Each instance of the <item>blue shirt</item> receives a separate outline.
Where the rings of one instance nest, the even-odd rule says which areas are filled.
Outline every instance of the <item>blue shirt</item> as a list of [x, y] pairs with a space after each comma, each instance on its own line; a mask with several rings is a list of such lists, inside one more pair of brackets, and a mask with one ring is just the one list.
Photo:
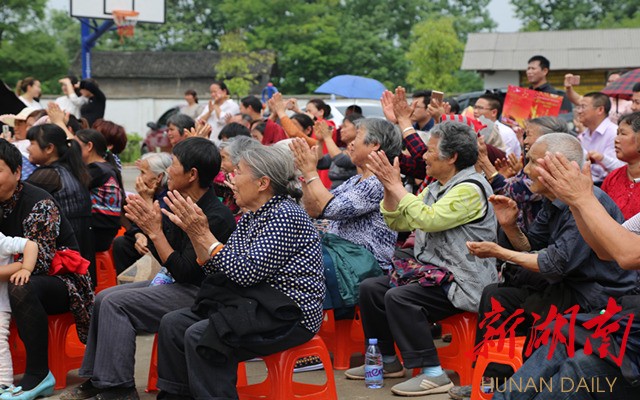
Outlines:
[[334, 197], [326, 206], [321, 217], [330, 220], [328, 232], [362, 246], [374, 254], [381, 267], [387, 267], [391, 265], [391, 260], [397, 239], [397, 233], [389, 228], [385, 222], [380, 210], [380, 203], [383, 199], [384, 191], [382, 183], [374, 176], [369, 177], [361, 181], [361, 175], [355, 175], [338, 187], [332, 190]]

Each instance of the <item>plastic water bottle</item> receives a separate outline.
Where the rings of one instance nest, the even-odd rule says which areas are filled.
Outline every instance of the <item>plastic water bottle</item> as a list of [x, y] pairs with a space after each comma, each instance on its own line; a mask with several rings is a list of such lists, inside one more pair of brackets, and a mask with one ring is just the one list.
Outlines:
[[382, 356], [377, 345], [378, 342], [376, 338], [370, 338], [369, 343], [365, 355], [365, 384], [368, 389], [377, 389], [383, 387], [383, 365]]
[[165, 267], [161, 267], [159, 271], [149, 284], [149, 286], [153, 286], [169, 284], [173, 284], [175, 281], [174, 279], [169, 272]]

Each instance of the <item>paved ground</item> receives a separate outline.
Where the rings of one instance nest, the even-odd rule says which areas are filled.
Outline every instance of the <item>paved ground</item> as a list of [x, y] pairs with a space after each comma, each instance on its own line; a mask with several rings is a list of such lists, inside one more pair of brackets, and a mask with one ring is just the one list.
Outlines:
[[[333, 371], [336, 383], [339, 399], [360, 400], [402, 399], [391, 394], [390, 387], [403, 380], [397, 379], [391, 379], [385, 380], [385, 388], [375, 390], [366, 388], [363, 381], [346, 380], [342, 371]], [[138, 337], [135, 376], [139, 394], [141, 399], [146, 400], [155, 399], [156, 393], [145, 393], [149, 367], [149, 362], [153, 338], [152, 334]], [[250, 383], [256, 383], [262, 381], [267, 374], [263, 362], [247, 362], [247, 375]], [[294, 379], [301, 382], [314, 383], [321, 383], [325, 381], [325, 371], [311, 371], [297, 374]], [[77, 374], [77, 370], [68, 373], [68, 386], [78, 385], [83, 380]], [[417, 397], [415, 399], [441, 400], [450, 399], [447, 394]], [[363, 360], [363, 355], [353, 355], [352, 360], [352, 365], [359, 365]], [[57, 391], [51, 399], [57, 399], [60, 391]], [[452, 372], [452, 379], [456, 382], [457, 375]], [[285, 400], [283, 399], [270, 399], [274, 400]]]

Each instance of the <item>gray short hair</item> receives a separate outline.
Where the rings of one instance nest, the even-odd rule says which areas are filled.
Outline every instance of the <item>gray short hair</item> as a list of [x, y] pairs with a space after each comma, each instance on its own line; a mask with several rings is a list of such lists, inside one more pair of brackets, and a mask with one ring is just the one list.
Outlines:
[[527, 121], [527, 123], [537, 125], [540, 129], [541, 135], [545, 135], [547, 134], [556, 132], [561, 133], [571, 133], [567, 122], [557, 117], [544, 116], [542, 117], [534, 118]]
[[238, 165], [240, 159], [240, 155], [243, 151], [264, 146], [260, 142], [255, 139], [251, 137], [245, 136], [237, 136], [225, 142], [221, 142], [220, 147], [219, 145], [220, 150], [225, 149], [230, 158], [233, 165], [236, 166]]
[[242, 151], [239, 156], [239, 161], [244, 161], [250, 168], [255, 179], [265, 176], [269, 178], [274, 195], [282, 195], [291, 197], [298, 201], [302, 196], [302, 191], [297, 176], [293, 155], [291, 151], [281, 147], [265, 146], [261, 146]]
[[168, 177], [167, 169], [171, 166], [172, 162], [172, 158], [170, 154], [166, 153], [146, 153], [141, 157], [141, 161], [147, 161], [148, 164], [151, 171], [156, 175], [162, 174], [161, 185], [163, 187], [167, 185]]
[[447, 121], [434, 126], [430, 132], [431, 136], [439, 139], [438, 149], [441, 159], [450, 159], [457, 153], [457, 158], [454, 164], [457, 172], [476, 164], [478, 157], [478, 152], [477, 135], [471, 127], [463, 123], [451, 121]]
[[181, 113], [177, 113], [170, 117], [167, 122], [167, 126], [171, 124], [175, 125], [180, 135], [184, 135], [184, 129], [190, 129], [195, 127], [195, 120], [187, 115]]
[[585, 158], [583, 149], [579, 140], [571, 135], [564, 133], [549, 133], [537, 139], [534, 144], [546, 144], [546, 151], [554, 153], [561, 153], [570, 161], [575, 161], [581, 169], [586, 159]]
[[383, 150], [392, 164], [395, 157], [399, 156], [402, 150], [402, 136], [397, 127], [386, 120], [378, 118], [362, 118], [355, 122], [356, 128], [364, 128], [366, 135], [364, 139], [365, 144], [380, 144], [380, 150]]

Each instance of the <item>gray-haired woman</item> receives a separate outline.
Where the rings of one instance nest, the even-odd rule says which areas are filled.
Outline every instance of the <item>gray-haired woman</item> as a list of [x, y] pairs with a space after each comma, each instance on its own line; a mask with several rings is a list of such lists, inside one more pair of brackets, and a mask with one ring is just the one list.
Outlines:
[[311, 217], [331, 220], [327, 231], [363, 247], [373, 254], [382, 268], [389, 268], [398, 234], [387, 227], [380, 212], [379, 204], [383, 197], [383, 187], [379, 180], [367, 166], [369, 153], [381, 150], [392, 159], [401, 153], [402, 146], [400, 133], [394, 125], [385, 120], [373, 118], [366, 118], [356, 121], [356, 136], [349, 146], [348, 150], [352, 163], [363, 172], [352, 177], [336, 188], [330, 191], [321, 183], [317, 169], [317, 154], [309, 148], [303, 139], [295, 139], [291, 146], [295, 156], [297, 166], [303, 174], [304, 181], [303, 188], [304, 195], [303, 200], [306, 209]]
[[[381, 210], [386, 222], [393, 229], [399, 231], [416, 230], [416, 240], [413, 252], [420, 267], [412, 271], [412, 280], [406, 279], [399, 268], [392, 275], [393, 281], [387, 276], [366, 279], [360, 286], [360, 306], [364, 333], [367, 338], [377, 338], [383, 357], [384, 375], [388, 377], [404, 377], [404, 369], [396, 355], [394, 343], [400, 348], [405, 367], [423, 369], [418, 376], [393, 386], [391, 390], [396, 395], [415, 396], [446, 392], [453, 385], [441, 367], [430, 330], [431, 324], [464, 311], [476, 312], [484, 287], [498, 280], [494, 259], [482, 259], [468, 256], [466, 242], [480, 236], [487, 241], [495, 241], [497, 225], [493, 209], [487, 198], [492, 192], [486, 180], [473, 168], [479, 154], [475, 132], [463, 123], [447, 122], [436, 125], [432, 130], [424, 156], [427, 175], [436, 179], [418, 197], [405, 190], [401, 180], [399, 162], [395, 158], [392, 165], [382, 151], [369, 156], [369, 167], [382, 183], [385, 190]], [[345, 371], [349, 379], [364, 379], [364, 366]], [[440, 282], [428, 279], [435, 270], [444, 278]]]
[[[179, 310], [165, 315], [160, 325], [159, 344], [158, 387], [168, 394], [198, 398], [238, 398], [235, 386], [237, 366], [241, 361], [282, 351], [310, 340], [319, 329], [322, 321], [322, 303], [325, 291], [319, 237], [308, 216], [295, 200], [303, 194], [296, 186], [296, 175], [292, 156], [287, 150], [263, 146], [242, 152], [232, 180], [237, 203], [246, 211], [226, 245], [222, 245], [210, 231], [202, 212], [193, 202], [180, 196], [177, 192], [168, 194], [170, 211], [162, 212], [187, 233], [208, 277], [203, 284], [193, 308]], [[243, 307], [248, 291], [253, 294], [252, 302], [258, 309], [255, 315], [244, 314], [246, 318], [230, 318], [224, 328], [214, 321], [224, 320], [226, 310], [220, 308], [209, 318], [211, 310], [207, 305], [207, 300], [215, 301], [224, 289], [226, 304], [233, 300], [238, 307]], [[227, 336], [236, 342], [226, 356], [225, 362], [215, 362], [221, 358], [221, 353], [213, 349], [210, 339], [225, 328], [231, 329]], [[295, 311], [296, 318], [285, 321], [260, 313], [266, 302]], [[273, 336], [274, 326], [279, 333]]]
[[[141, 157], [136, 164], [140, 172], [135, 183], [135, 188], [138, 193], [144, 200], [150, 204], [157, 200], [162, 207], [166, 207], [163, 198], [166, 197], [168, 176], [167, 169], [172, 165], [172, 157], [167, 153], [147, 153]], [[149, 252], [148, 246], [148, 238], [134, 224], [127, 229], [125, 235], [117, 237], [113, 240], [113, 249], [114, 265], [118, 274], [124, 271], [138, 259]]]

